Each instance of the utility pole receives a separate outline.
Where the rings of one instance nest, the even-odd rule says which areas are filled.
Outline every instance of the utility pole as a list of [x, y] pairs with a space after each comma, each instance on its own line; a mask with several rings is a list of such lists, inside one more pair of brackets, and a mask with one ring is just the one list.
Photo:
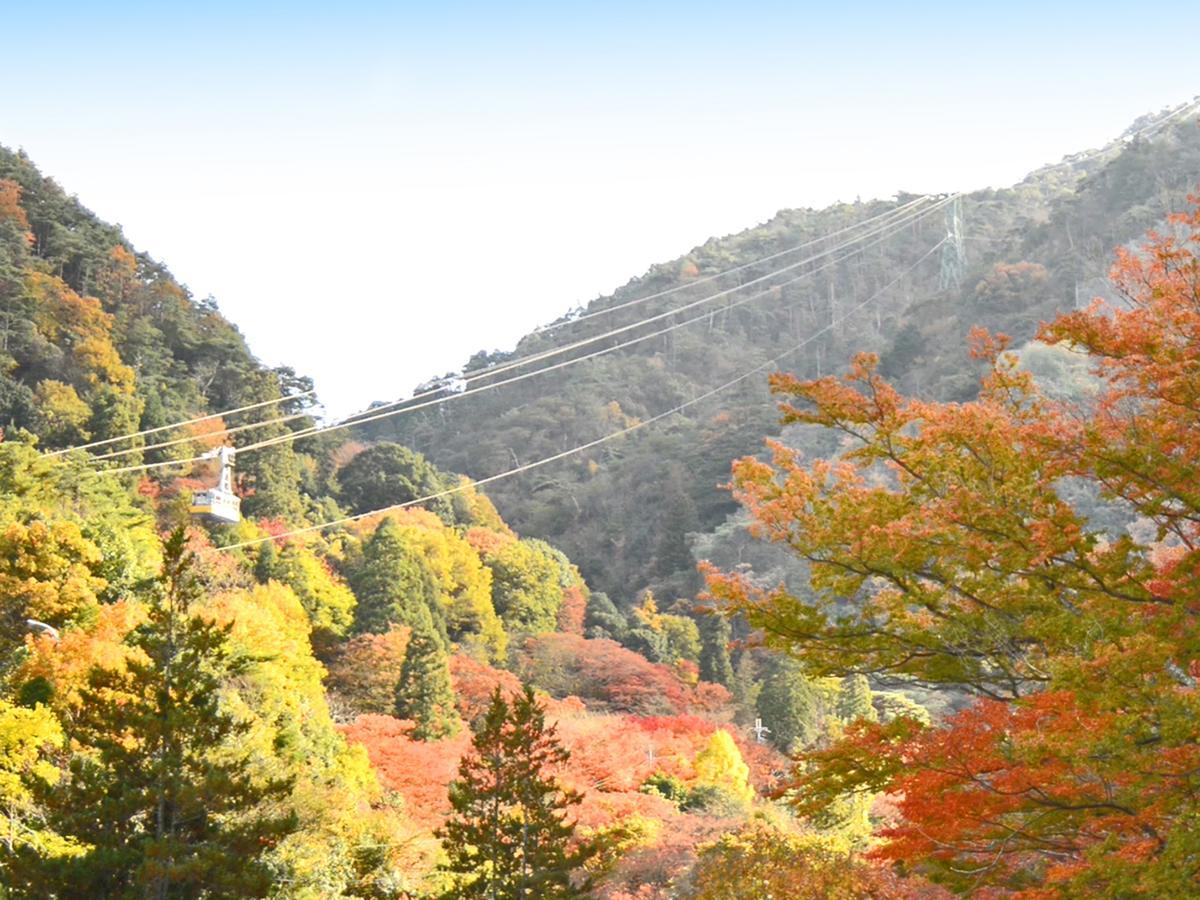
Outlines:
[[770, 733], [770, 729], [764, 726], [761, 718], [756, 718], [755, 723], [752, 730], [754, 731], [757, 743], [765, 743], [765, 735]]

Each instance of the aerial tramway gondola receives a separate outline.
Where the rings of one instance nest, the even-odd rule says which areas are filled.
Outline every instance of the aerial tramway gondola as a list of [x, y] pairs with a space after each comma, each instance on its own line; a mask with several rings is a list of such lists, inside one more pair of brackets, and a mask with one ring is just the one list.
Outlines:
[[223, 446], [204, 454], [204, 458], [214, 458], [220, 461], [220, 471], [217, 483], [214, 488], [194, 493], [189, 512], [198, 515], [202, 515], [219, 522], [236, 523], [240, 521], [240, 498], [233, 492], [233, 467], [236, 450], [232, 447]]

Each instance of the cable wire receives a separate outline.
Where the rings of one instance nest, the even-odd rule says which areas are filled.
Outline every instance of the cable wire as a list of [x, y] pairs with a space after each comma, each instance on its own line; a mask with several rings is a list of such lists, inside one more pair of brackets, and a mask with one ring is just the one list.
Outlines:
[[790, 247], [739, 265], [656, 292], [651, 294], [535, 328], [532, 334], [544, 334], [554, 330], [618, 311], [677, 293], [782, 257], [867, 225], [880, 219], [885, 219], [933, 198], [931, 194], [921, 195], [906, 203], [869, 218]]
[[[310, 427], [238, 448], [238, 453], [242, 454], [310, 436], [338, 430], [426, 408], [521, 381], [614, 352], [709, 318], [714, 312], [705, 312], [691, 318], [591, 353], [456, 393], [446, 394], [398, 409], [392, 408], [403, 403], [409, 403], [417, 397], [369, 410], [330, 425]], [[724, 306], [721, 311], [727, 311], [772, 293], [776, 290], [819, 273], [885, 241], [912, 223], [932, 213], [954, 198], [950, 197], [912, 217], [890, 223], [877, 231], [877, 240], [855, 248], [853, 242], [848, 242], [837, 249], [853, 248], [846, 254], [761, 291]], [[117, 474], [154, 469], [200, 461], [203, 456], [187, 459], [141, 464], [103, 471], [109, 474]], [[583, 343], [589, 343], [629, 329], [622, 328]], [[656, 316], [634, 325], [646, 324], [664, 316]], [[820, 254], [804, 262], [810, 262], [828, 254]], [[793, 269], [799, 264], [792, 264], [786, 269]]]
[[641, 320], [568, 344], [555, 347], [481, 371], [473, 372], [461, 378], [467, 383], [561, 354], [669, 317], [734, 293], [830, 255], [897, 224], [905, 225], [919, 220], [962, 195], [954, 194], [940, 200], [931, 207], [916, 213], [901, 222], [877, 227], [872, 231], [833, 247], [737, 285]]
[[327, 529], [391, 511], [419, 505], [501, 480], [569, 457], [654, 424], [726, 390], [767, 369], [777, 365], [780, 359], [798, 351], [860, 311], [914, 271], [918, 266], [933, 255], [946, 242], [944, 237], [906, 270], [858, 304], [797, 344], [763, 363], [722, 384], [652, 417], [572, 448], [482, 479], [466, 481], [454, 487], [412, 500], [281, 533], [220, 546], [218, 550], [231, 551], [276, 540], [281, 540]]
[[301, 412], [271, 419], [205, 433], [142, 446], [123, 449], [104, 454], [93, 455], [89, 458], [88, 462], [97, 462], [116, 458], [134, 453], [150, 451], [217, 437], [221, 437], [265, 427], [271, 425], [311, 417], [309, 412]]
[[187, 425], [261, 408], [315, 394], [315, 389], [260, 402], [225, 411], [212, 413], [170, 424], [79, 445], [47, 453], [46, 456], [58, 456], [75, 451], [104, 446], [121, 441], [178, 428]]
[[[673, 286], [656, 293], [535, 329], [533, 334], [543, 334], [562, 327], [663, 297], [778, 258], [880, 220], [889, 218], [921, 204], [934, 196], [926, 194], [877, 215], [792, 247], [687, 283]], [[313, 395], [315, 390], [300, 393], [220, 412], [213, 413], [169, 424], [49, 452], [46, 456], [57, 456], [75, 451], [110, 445], [117, 442], [173, 429], [196, 423], [256, 409], [290, 400]], [[1044, 167], [1034, 174], [1042, 173], [1065, 166], [1075, 165], [1091, 157], [1095, 157], [1114, 149], [1120, 141], [1128, 141], [1147, 134], [1200, 104], [1200, 98], [1193, 98], [1128, 136], [1124, 136], [1095, 151], [1086, 152], [1079, 157]], [[471, 372], [462, 380], [470, 381], [545, 358], [538, 353], [530, 357], [511, 361]], [[753, 280], [696, 302], [704, 302], [754, 284]], [[396, 406], [440, 391], [436, 389], [399, 401], [395, 401], [385, 406]], [[182, 440], [138, 448], [131, 448], [127, 452], [157, 448], [187, 442]], [[289, 420], [295, 416], [255, 423], [255, 427]], [[121, 454], [113, 453], [94, 457], [98, 459], [112, 458]], [[239, 429], [226, 429], [209, 436], [232, 433]], [[764, 278], [787, 271], [788, 266]], [[627, 327], [636, 327], [640, 324], [646, 324], [654, 318]], [[378, 412], [378, 408], [355, 415]], [[677, 313], [690, 307], [685, 306], [673, 311]], [[559, 350], [565, 351], [573, 348], [569, 345]], [[596, 337], [600, 339], [611, 334]], [[249, 430], [244, 426], [239, 430]]]
[[[627, 340], [615, 345], [531, 371], [452, 394], [444, 395], [412, 405], [386, 411], [367, 411], [372, 415], [363, 415], [352, 420], [310, 430], [303, 430], [273, 438], [242, 448], [239, 452], [246, 452], [307, 436], [314, 433], [325, 433], [423, 409], [511, 384], [624, 349], [634, 345], [710, 318], [715, 311], [700, 314], [691, 318]], [[897, 232], [892, 231], [867, 244], [817, 267], [729, 304], [719, 311], [724, 312], [769, 295], [777, 290], [817, 274], [885, 241]]]

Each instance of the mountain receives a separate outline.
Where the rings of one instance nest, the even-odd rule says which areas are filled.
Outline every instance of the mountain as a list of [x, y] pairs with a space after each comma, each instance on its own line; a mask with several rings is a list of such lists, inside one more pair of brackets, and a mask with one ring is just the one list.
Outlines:
[[[1195, 764], [1194, 552], [1195, 365], [1169, 328], [1197, 329], [1196, 280], [1136, 259], [1123, 262], [1130, 301], [1150, 318], [1126, 317], [1114, 353], [1141, 378], [1120, 434], [1128, 459], [1149, 459], [1154, 489], [1106, 499], [1112, 417], [1088, 436], [1094, 469], [1077, 474], [1068, 424], [1035, 402], [970, 404], [983, 364], [966, 353], [966, 332], [977, 324], [1009, 333], [1046, 392], [1087, 403], [1098, 381], [1081, 355], [1030, 342], [1039, 321], [1113, 291], [1103, 276], [1113, 253], [1180, 208], [1200, 176], [1200, 134], [1194, 124], [1145, 118], [1112, 146], [1045, 168], [1010, 189], [782, 212], [767, 224], [701, 246], [528, 336], [510, 353], [482, 353], [426, 387], [444, 402], [340, 430], [316, 428], [309, 379], [257, 361], [234, 326], [38, 171], [23, 154], [0, 150], [0, 821], [0, 896], [459, 897], [481, 873], [502, 874], [519, 842], [522, 874], [540, 885], [592, 882], [598, 898], [746, 896], [766, 885], [775, 896], [946, 896], [928, 877], [969, 894], [983, 847], [986, 877], [1022, 890], [1064, 877], [1128, 893], [1102, 866], [1154, 864], [1150, 895], [1192, 878], [1190, 807], [1178, 773]], [[905, 392], [932, 400], [899, 433], [935, 443], [927, 506], [903, 506], [888, 482], [794, 525], [807, 507], [799, 477], [771, 503], [736, 510], [723, 488], [733, 456], [760, 453], [765, 434], [811, 458], [834, 458], [844, 445], [837, 429], [779, 422], [765, 373], [835, 374], [864, 349]], [[234, 441], [244, 521], [220, 524], [191, 515], [188, 498], [214, 476], [203, 452]], [[808, 568], [791, 546], [754, 538], [751, 518], [857, 553], [869, 534], [875, 556]], [[860, 854], [900, 822], [909, 831], [901, 869]], [[726, 606], [707, 616], [695, 608], [699, 558], [724, 569], [708, 585]], [[1017, 832], [1004, 815], [1021, 801], [1040, 836], [996, 867]], [[948, 823], [965, 835], [966, 868], [927, 839]], [[459, 473], [483, 477], [559, 455], [562, 460], [486, 485], [500, 507]], [[1108, 319], [1090, 313], [1055, 326], [1106, 343]], [[782, 582], [799, 602], [773, 595], [783, 612], [757, 604], [756, 586]], [[848, 395], [827, 381], [813, 391], [836, 408]], [[859, 632], [851, 612], [891, 603]], [[1146, 822], [1174, 829], [1167, 843], [1147, 839]], [[1104, 799], [1114, 789], [1137, 802], [1127, 809]], [[1039, 665], [1048, 645], [1065, 668]]]
[[[880, 354], [883, 371], [905, 390], [935, 399], [967, 399], [975, 392], [978, 369], [967, 355], [965, 336], [975, 324], [1008, 333], [1018, 346], [1032, 337], [1038, 323], [1105, 292], [1113, 248], [1137, 241], [1200, 185], [1200, 130], [1191, 117], [1154, 127], [1155, 117], [1146, 115], [1100, 153], [1078, 155], [1038, 171], [1013, 187], [968, 193], [959, 200], [963, 252], [957, 278], [943, 283], [942, 249], [875, 302], [855, 314], [853, 307], [896, 278], [947, 234], [945, 214], [934, 212], [816, 274], [735, 306], [750, 289], [547, 360], [543, 365], [579, 357], [707, 311], [704, 320], [597, 358], [409, 414], [382, 419], [356, 428], [359, 439], [399, 441], [424, 453], [440, 467], [481, 478], [567, 450], [671, 408], [770, 360], [809, 335], [818, 335], [802, 352], [779, 359], [778, 367], [804, 377], [839, 372], [859, 350]], [[730, 458], [760, 452], [763, 436], [780, 434], [765, 377], [755, 377], [648, 430], [491, 485], [488, 491], [513, 527], [564, 548], [592, 585], [629, 604], [641, 589], [687, 597], [696, 587], [687, 535], [717, 529], [734, 508], [721, 484], [728, 480]], [[510, 353], [475, 353], [462, 375], [581, 341], [752, 281], [758, 292], [796, 273], [761, 280], [795, 257], [757, 261], [814, 240], [810, 253], [837, 245], [829, 235], [902, 207], [914, 196], [900, 193], [895, 199], [783, 211], [763, 225], [705, 243], [522, 339]], [[476, 387], [538, 367], [532, 364], [472, 383]], [[666, 290], [676, 292], [641, 304], [637, 300]], [[706, 281], [731, 267], [739, 271]]]

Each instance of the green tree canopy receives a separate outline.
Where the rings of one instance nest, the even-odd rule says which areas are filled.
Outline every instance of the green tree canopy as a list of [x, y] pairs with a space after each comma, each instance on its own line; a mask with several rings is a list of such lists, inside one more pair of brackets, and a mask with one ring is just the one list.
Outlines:
[[585, 897], [588, 890], [573, 877], [593, 852], [590, 846], [575, 839], [573, 824], [566, 819], [568, 810], [582, 800], [578, 793], [560, 788], [553, 774], [570, 756], [560, 744], [554, 726], [546, 726], [544, 711], [529, 687], [509, 704], [497, 686], [468, 753], [460, 763], [458, 779], [450, 784], [451, 815], [440, 832], [447, 857], [444, 869], [453, 876], [454, 884], [444, 897], [501, 900]]
[[[456, 481], [442, 473], [418, 452], [395, 443], [380, 443], [363, 450], [338, 471], [337, 477], [340, 485], [339, 500], [355, 514], [395, 505], [439, 493], [455, 486]], [[456, 524], [452, 495], [429, 501], [425, 506], [449, 524]]]

